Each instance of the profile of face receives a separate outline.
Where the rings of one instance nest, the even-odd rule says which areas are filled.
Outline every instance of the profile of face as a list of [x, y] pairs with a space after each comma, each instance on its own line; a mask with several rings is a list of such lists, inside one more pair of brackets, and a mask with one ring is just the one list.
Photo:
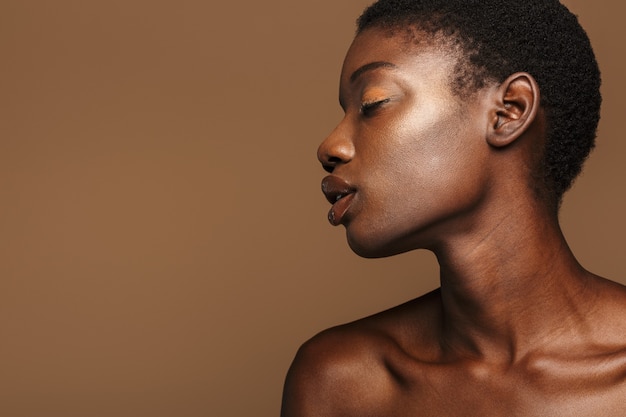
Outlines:
[[451, 49], [429, 38], [408, 43], [406, 38], [378, 28], [368, 28], [356, 37], [345, 58], [340, 80], [340, 102], [346, 115], [318, 148], [318, 158], [330, 175], [323, 179], [322, 188], [332, 205], [328, 218], [332, 224], [345, 226], [349, 245], [358, 254], [365, 257], [383, 257], [419, 248], [433, 249], [438, 245], [445, 244], [442, 238], [451, 239], [472, 227], [488, 189], [490, 180], [489, 149], [485, 136], [492, 119], [482, 90], [463, 98], [452, 90], [457, 60]]

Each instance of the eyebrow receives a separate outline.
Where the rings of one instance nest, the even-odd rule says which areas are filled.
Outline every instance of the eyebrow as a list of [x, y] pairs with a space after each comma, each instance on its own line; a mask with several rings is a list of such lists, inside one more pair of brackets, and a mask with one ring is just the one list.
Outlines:
[[382, 61], [375, 61], [377, 62], [372, 62], [364, 65], [354, 71], [350, 77], [350, 82], [352, 83], [356, 81], [361, 75], [367, 72], [380, 68], [390, 68], [394, 69], [398, 67], [390, 62]]

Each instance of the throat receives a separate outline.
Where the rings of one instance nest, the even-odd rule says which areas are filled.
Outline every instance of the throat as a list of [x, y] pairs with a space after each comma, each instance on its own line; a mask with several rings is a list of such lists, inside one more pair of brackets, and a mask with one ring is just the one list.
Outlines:
[[443, 351], [453, 355], [512, 363], [520, 360], [528, 354], [530, 350], [557, 344], [562, 340], [572, 340], [572, 336], [583, 339], [591, 332], [586, 325], [593, 295], [590, 286], [592, 275], [579, 266], [562, 237], [547, 245], [539, 245], [529, 240], [509, 251], [493, 247], [488, 240], [464, 252], [438, 254], [441, 271], [441, 343]]

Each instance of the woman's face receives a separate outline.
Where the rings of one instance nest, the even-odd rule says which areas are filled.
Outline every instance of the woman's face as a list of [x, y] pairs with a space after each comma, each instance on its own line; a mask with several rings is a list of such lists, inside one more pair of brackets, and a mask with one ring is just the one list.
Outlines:
[[319, 148], [318, 157], [330, 175], [323, 180], [322, 187], [328, 199], [334, 204], [329, 213], [330, 223], [345, 225], [350, 246], [357, 254], [367, 257], [386, 256], [418, 248], [432, 248], [472, 227], [475, 212], [489, 186], [486, 159], [489, 152], [485, 137], [490, 120], [482, 91], [462, 99], [454, 94], [450, 86], [457, 61], [449, 49], [434, 42], [409, 43], [402, 36], [391, 36], [384, 30], [373, 28], [364, 31], [356, 37], [346, 56], [340, 80], [340, 102], [346, 115]]

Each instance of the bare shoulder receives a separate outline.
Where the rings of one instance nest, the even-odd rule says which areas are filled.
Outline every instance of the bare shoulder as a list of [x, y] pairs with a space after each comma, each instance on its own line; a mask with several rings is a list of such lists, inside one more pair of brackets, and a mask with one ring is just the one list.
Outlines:
[[596, 321], [599, 333], [605, 336], [609, 344], [621, 345], [626, 353], [626, 286], [614, 281], [601, 279], [595, 302], [598, 307], [597, 310], [598, 317]]
[[380, 406], [387, 381], [385, 369], [381, 365], [379, 354], [388, 342], [381, 336], [358, 330], [347, 325], [326, 330], [312, 338], [300, 347], [287, 375], [283, 396], [282, 417], [295, 417], [349, 415], [360, 415], [361, 410]]
[[429, 299], [433, 295], [428, 295], [397, 307], [357, 321], [323, 331], [309, 340], [300, 347], [287, 375], [283, 397], [282, 417], [293, 417], [355, 415], [363, 416], [384, 414], [383, 410], [391, 409], [402, 384], [402, 377], [396, 370], [410, 367], [399, 366], [401, 362], [411, 361], [410, 347], [404, 341], [406, 330], [420, 331], [420, 326], [415, 326], [416, 311], [423, 310], [427, 315]]
[[559, 366], [548, 366], [555, 380], [570, 381], [570, 386], [575, 384], [579, 387], [596, 390], [603, 393], [603, 400], [606, 405], [611, 392], [621, 399], [626, 393], [626, 286], [597, 276], [595, 290], [590, 298], [593, 308], [586, 311], [587, 329], [584, 337], [572, 338], [571, 343], [561, 346], [562, 350], [553, 357], [547, 357], [539, 363]]

